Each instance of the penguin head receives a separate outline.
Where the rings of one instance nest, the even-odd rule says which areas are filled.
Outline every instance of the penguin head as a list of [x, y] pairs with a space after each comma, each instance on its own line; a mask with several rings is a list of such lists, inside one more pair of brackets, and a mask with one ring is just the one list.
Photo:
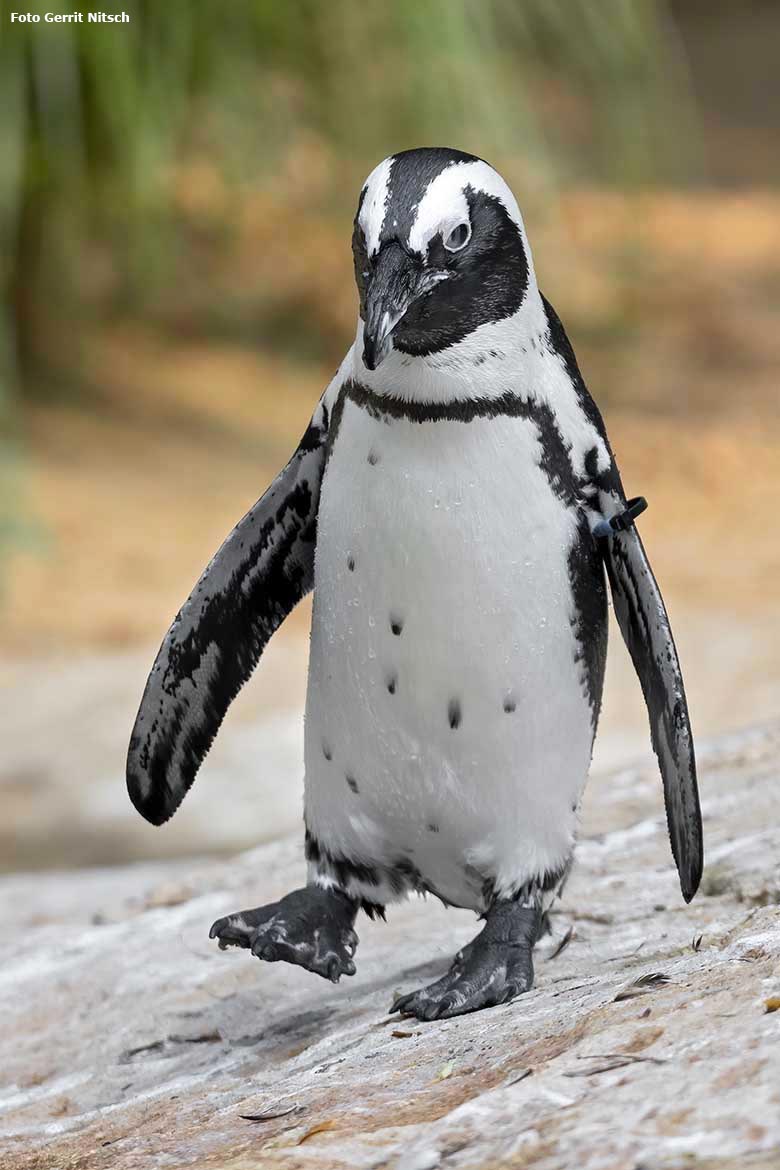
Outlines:
[[507, 184], [489, 164], [469, 154], [446, 148], [421, 148], [392, 155], [377, 166], [363, 185], [354, 224], [353, 252], [360, 305], [363, 367], [373, 372], [392, 351], [422, 359], [457, 346], [483, 326], [515, 317], [535, 280], [520, 210]]

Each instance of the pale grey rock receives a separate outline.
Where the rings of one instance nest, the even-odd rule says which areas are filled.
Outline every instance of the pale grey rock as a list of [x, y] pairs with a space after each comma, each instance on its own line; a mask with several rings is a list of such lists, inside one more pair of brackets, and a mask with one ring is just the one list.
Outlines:
[[[478, 927], [472, 916], [427, 901], [391, 909], [388, 924], [359, 922], [358, 974], [337, 987], [288, 966], [263, 964], [240, 952], [221, 953], [206, 937], [211, 920], [226, 912], [279, 897], [304, 877], [299, 838], [268, 844], [231, 860], [157, 862], [117, 869], [8, 876], [0, 881], [3, 921], [0, 1008], [4, 1044], [0, 1080], [0, 1164], [4, 1170], [151, 1170], [211, 1167], [227, 1170], [320, 1167], [398, 1170], [469, 1170], [532, 1166], [545, 1170], [667, 1170], [780, 1166], [780, 1012], [767, 1012], [765, 1003], [780, 994], [780, 824], [777, 816], [779, 725], [730, 736], [700, 750], [707, 856], [704, 890], [689, 908], [682, 902], [669, 852], [659, 778], [646, 763], [595, 778], [588, 794], [577, 867], [554, 920], [554, 935], [538, 947], [537, 987], [512, 1004], [468, 1017], [424, 1025], [385, 1015], [395, 991], [434, 977]], [[557, 957], [549, 957], [571, 925], [574, 936]], [[277, 1119], [247, 1122], [240, 1114], [275, 1114]]]

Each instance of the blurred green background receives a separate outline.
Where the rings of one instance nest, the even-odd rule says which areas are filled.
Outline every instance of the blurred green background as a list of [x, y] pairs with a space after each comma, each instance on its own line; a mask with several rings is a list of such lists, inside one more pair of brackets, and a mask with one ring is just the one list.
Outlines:
[[[12, 805], [4, 865], [31, 863], [41, 833], [40, 794], [70, 779], [55, 759], [61, 736], [76, 735], [85, 771], [116, 776], [148, 655], [214, 547], [282, 465], [353, 334], [356, 309], [350, 250], [351, 220], [362, 179], [383, 156], [410, 146], [445, 143], [486, 157], [506, 175], [524, 211], [541, 284], [567, 325], [592, 390], [604, 409], [629, 488], [652, 499], [643, 529], [701, 678], [711, 677], [714, 630], [730, 632], [732, 647], [708, 718], [713, 726], [739, 693], [745, 718], [776, 705], [778, 535], [773, 503], [778, 485], [778, 308], [780, 304], [780, 78], [776, 65], [780, 10], [772, 0], [312, 0], [126, 0], [127, 24], [45, 23], [42, 13], [90, 10], [53, 0], [26, 6], [41, 22], [11, 22], [13, 3], [0, 6], [0, 637], [6, 752], [0, 775]], [[119, 676], [131, 680], [112, 708], [113, 738], [98, 750], [93, 714]], [[116, 856], [75, 839], [56, 856], [72, 861]], [[304, 609], [284, 637], [304, 637]]]
[[227, 301], [215, 295], [210, 268], [229, 256], [243, 230], [247, 200], [266, 190], [292, 196], [289, 245], [305, 250], [311, 220], [331, 216], [344, 237], [360, 178], [384, 154], [422, 142], [469, 142], [490, 157], [516, 156], [537, 198], [550, 183], [598, 179], [619, 184], [688, 178], [699, 172], [699, 140], [676, 33], [664, 6], [644, 0], [438, 0], [379, 3], [243, 0], [218, 8], [209, 0], [137, 0], [126, 5], [129, 25], [4, 23], [0, 68], [4, 136], [0, 145], [2, 240], [9, 308], [4, 327], [5, 377], [24, 394], [52, 393], [61, 379], [78, 381], [78, 354], [66, 352], [74, 321], [132, 313], [148, 321], [333, 360], [345, 341], [318, 303], [320, 279], [279, 294], [234, 285]]

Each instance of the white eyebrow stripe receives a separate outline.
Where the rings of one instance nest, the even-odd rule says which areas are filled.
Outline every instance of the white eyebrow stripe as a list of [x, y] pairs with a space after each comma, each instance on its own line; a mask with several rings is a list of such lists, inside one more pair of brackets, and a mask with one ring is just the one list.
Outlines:
[[468, 220], [468, 206], [464, 192], [466, 186], [499, 199], [525, 239], [522, 217], [516, 200], [506, 183], [495, 170], [483, 161], [473, 161], [453, 164], [445, 168], [429, 185], [420, 201], [409, 238], [409, 245], [411, 249], [424, 255], [429, 241], [445, 220], [459, 222], [458, 215]]
[[359, 221], [365, 236], [368, 255], [372, 255], [378, 250], [389, 197], [390, 175], [395, 158], [391, 156], [382, 161], [371, 173], [366, 182], [366, 192], [360, 212]]

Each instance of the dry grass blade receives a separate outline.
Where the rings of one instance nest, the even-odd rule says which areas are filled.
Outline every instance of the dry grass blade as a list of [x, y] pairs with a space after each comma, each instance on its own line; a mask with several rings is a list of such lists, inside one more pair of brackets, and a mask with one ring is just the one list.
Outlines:
[[260, 1113], [250, 1114], [244, 1114], [238, 1115], [244, 1120], [261, 1123], [270, 1121], [288, 1116], [299, 1111], [303, 1111], [304, 1107], [296, 1104], [294, 1104], [282, 1110], [274, 1109]]
[[644, 947], [646, 940], [642, 939], [631, 951], [607, 958], [607, 962], [614, 963], [622, 963], [626, 960], [635, 957], [639, 952]]
[[646, 973], [623, 988], [615, 995], [613, 1002], [618, 1002], [651, 993], [670, 983], [669, 977], [662, 973]]
[[160, 1052], [164, 1049], [165, 1039], [159, 1039], [154, 1041], [125, 1050], [119, 1057], [119, 1064], [130, 1063], [135, 1057], [147, 1053], [156, 1053]]
[[190, 1044], [213, 1043], [221, 1042], [223, 1038], [219, 1030], [214, 1029], [208, 1032], [192, 1035], [191, 1036], [173, 1033], [168, 1036], [168, 1042], [175, 1044]]
[[326, 1120], [313, 1126], [304, 1133], [300, 1138], [296, 1144], [300, 1146], [318, 1134], [330, 1132], [338, 1128], [336, 1120]]
[[666, 1059], [629, 1053], [608, 1053], [604, 1054], [593, 1054], [578, 1056], [579, 1060], [602, 1061], [589, 1068], [577, 1069], [565, 1071], [563, 1075], [570, 1077], [582, 1077], [594, 1075], [611, 1071], [639, 1063], [662, 1064], [667, 1063]]
[[574, 926], [571, 924], [555, 948], [549, 956], [547, 961], [551, 961], [557, 958], [567, 947], [574, 936]]
[[659, 1065], [668, 1063], [668, 1058], [665, 1058], [644, 1054], [625, 1052], [612, 1052], [610, 1053], [596, 1053], [588, 1055], [579, 1056], [578, 1059], [585, 1060], [620, 1060], [626, 1063], [650, 1063]]

